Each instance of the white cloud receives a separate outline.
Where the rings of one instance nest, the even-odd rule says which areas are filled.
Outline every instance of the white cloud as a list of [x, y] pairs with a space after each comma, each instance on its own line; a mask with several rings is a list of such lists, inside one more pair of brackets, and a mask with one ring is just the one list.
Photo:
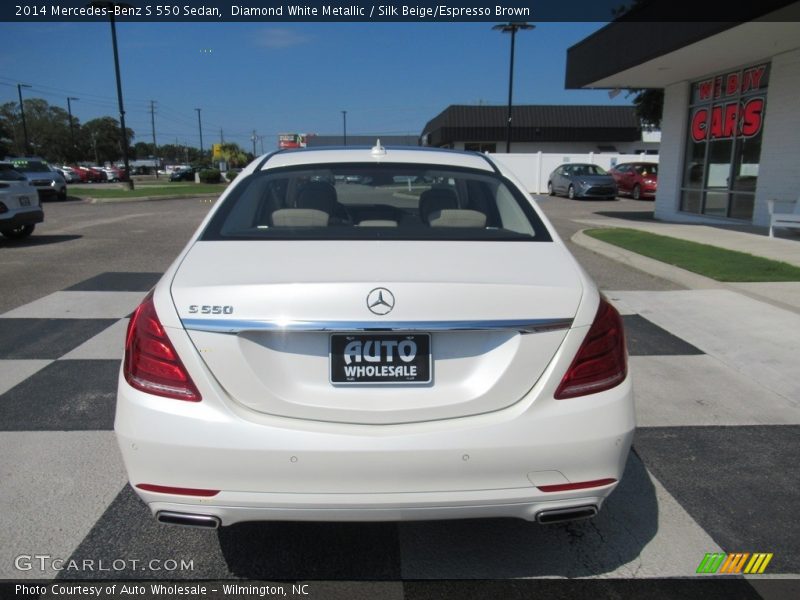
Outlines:
[[280, 28], [265, 28], [256, 33], [255, 42], [257, 46], [276, 49], [292, 47], [308, 43], [312, 40], [311, 36], [296, 31], [296, 30]]

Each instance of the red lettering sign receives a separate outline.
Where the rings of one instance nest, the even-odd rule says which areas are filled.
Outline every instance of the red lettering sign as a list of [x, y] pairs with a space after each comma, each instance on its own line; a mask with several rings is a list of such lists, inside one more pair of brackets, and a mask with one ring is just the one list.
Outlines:
[[735, 95], [738, 93], [740, 83], [739, 74], [738, 72], [730, 74], [726, 76], [726, 95], [730, 96]]
[[710, 100], [712, 95], [713, 87], [713, 80], [708, 80], [698, 84], [699, 96], [700, 100]]
[[691, 133], [692, 137], [695, 142], [700, 142], [706, 139], [707, 134], [708, 108], [701, 108], [696, 110], [692, 118], [691, 125]]
[[756, 136], [761, 130], [763, 122], [764, 97], [759, 97], [748, 100], [744, 105], [734, 102], [723, 105], [717, 105], [710, 108], [697, 108], [692, 116], [690, 127], [692, 139], [696, 142], [701, 142], [707, 139], [713, 140], [730, 139], [735, 136], [748, 137]]
[[759, 89], [761, 86], [761, 81], [766, 70], [766, 65], [761, 66], [746, 70], [744, 73], [742, 85], [742, 92]]
[[763, 116], [764, 98], [752, 98], [744, 105], [743, 112], [743, 117], [741, 131], [741, 136], [746, 137], [752, 137], [758, 134], [761, 129], [763, 121]]

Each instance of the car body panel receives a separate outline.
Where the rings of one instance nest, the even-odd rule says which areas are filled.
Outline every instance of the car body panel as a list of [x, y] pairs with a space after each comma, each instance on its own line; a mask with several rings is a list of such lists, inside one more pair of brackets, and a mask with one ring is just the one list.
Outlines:
[[658, 163], [635, 162], [637, 163], [622, 163], [609, 170], [616, 182], [620, 193], [633, 196], [635, 187], [639, 186], [639, 197], [645, 199], [654, 199], [657, 192], [658, 180], [657, 170], [658, 168]]
[[550, 175], [548, 181], [552, 186], [553, 193], [557, 194], [568, 195], [571, 185], [576, 198], [614, 198], [617, 193], [617, 188], [613, 177], [608, 174], [591, 174], [584, 171], [598, 169], [597, 165], [580, 163], [566, 163], [556, 168]]
[[39, 158], [13, 158], [8, 161], [15, 165], [15, 168], [26, 177], [32, 186], [36, 188], [40, 198], [40, 200], [57, 198], [62, 199], [66, 199], [67, 193], [67, 187], [66, 182], [60, 174], [49, 166], [46, 162]]
[[[132, 486], [154, 514], [165, 511], [218, 517], [223, 525], [250, 520], [381, 520], [510, 516], [532, 520], [543, 510], [601, 505], [622, 475], [635, 426], [631, 378], [605, 391], [562, 401], [553, 397], [599, 311], [600, 293], [532, 201], [531, 207], [552, 234], [552, 241], [289, 240], [207, 241], [202, 234], [226, 202], [254, 171], [317, 164], [402, 160], [404, 164], [448, 165], [501, 175], [522, 190], [511, 172], [480, 155], [439, 151], [336, 149], [286, 152], [257, 158], [235, 179], [153, 290], [153, 302], [161, 325], [203, 399], [198, 402], [177, 401], [135, 389], [120, 375], [115, 430]], [[332, 331], [348, 332], [357, 325], [374, 332], [423, 328], [430, 323], [434, 377], [430, 384], [339, 386], [329, 382], [328, 341]], [[367, 296], [376, 286], [390, 289], [396, 300], [390, 313], [378, 316], [368, 311]], [[139, 483], [213, 491], [209, 498], [143, 490]], [[600, 480], [610, 482], [590, 489], [546, 493], [537, 486]], [[560, 320], [557, 329], [520, 331], [520, 321]]]
[[0, 231], [7, 231], [43, 222], [44, 216], [37, 190], [31, 185], [25, 176], [12, 168], [12, 163], [0, 163]]

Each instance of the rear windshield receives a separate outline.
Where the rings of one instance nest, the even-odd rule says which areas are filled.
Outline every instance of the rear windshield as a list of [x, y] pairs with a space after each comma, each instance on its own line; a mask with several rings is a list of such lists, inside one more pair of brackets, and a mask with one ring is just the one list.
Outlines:
[[637, 165], [633, 168], [642, 176], [653, 175], [657, 175], [658, 171], [658, 164], [643, 164], [641, 165]]
[[566, 169], [570, 175], [577, 176], [604, 175], [609, 174], [603, 169], [597, 165], [589, 164], [577, 164], [567, 167]]
[[15, 170], [13, 165], [9, 164], [0, 164], [0, 181], [21, 181], [26, 180], [25, 176]]
[[482, 171], [401, 164], [324, 164], [311, 167], [275, 169], [252, 174], [239, 182], [212, 219], [202, 236], [204, 240], [284, 239], [326, 240], [331, 239], [488, 240], [551, 241], [547, 231], [526, 197], [508, 181], [498, 175]]

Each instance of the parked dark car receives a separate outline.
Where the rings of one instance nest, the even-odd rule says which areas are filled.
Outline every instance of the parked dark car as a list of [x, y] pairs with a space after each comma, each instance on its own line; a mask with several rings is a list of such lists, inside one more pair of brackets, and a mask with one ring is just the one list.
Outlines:
[[558, 166], [550, 175], [547, 186], [549, 195], [563, 194], [571, 199], [580, 198], [595, 198], [614, 199], [617, 194], [617, 187], [612, 176], [598, 165], [585, 163], [568, 163]]
[[609, 171], [617, 184], [618, 190], [620, 194], [630, 195], [634, 199], [654, 199], [657, 191], [658, 163], [636, 162], [638, 163], [623, 163], [615, 166]]
[[194, 181], [195, 177], [195, 173], [194, 169], [190, 168], [186, 168], [184, 169], [180, 169], [172, 172], [170, 176], [170, 181]]

